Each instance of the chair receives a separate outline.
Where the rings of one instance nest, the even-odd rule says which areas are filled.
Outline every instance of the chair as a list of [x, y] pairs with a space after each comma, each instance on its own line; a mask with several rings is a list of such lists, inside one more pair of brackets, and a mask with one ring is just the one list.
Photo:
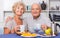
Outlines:
[[60, 24], [54, 22], [60, 22], [60, 15], [55, 14], [51, 15], [49, 12], [49, 17], [52, 23], [53, 21], [55, 24], [55, 30], [59, 31], [57, 29], [57, 28], [58, 26], [60, 30]]
[[55, 15], [54, 13], [53, 18], [53, 20], [56, 21], [60, 21], [60, 15]]

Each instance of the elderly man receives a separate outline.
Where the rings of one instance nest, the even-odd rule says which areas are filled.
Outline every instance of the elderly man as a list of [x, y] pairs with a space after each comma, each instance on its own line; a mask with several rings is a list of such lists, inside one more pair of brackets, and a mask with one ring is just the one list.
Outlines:
[[[42, 15], [41, 12], [41, 6], [38, 4], [32, 4], [31, 8], [31, 12], [32, 16], [26, 18], [25, 21], [26, 22], [28, 26], [28, 30], [31, 32], [36, 32], [34, 30], [38, 29], [40, 30], [44, 29], [42, 30], [46, 30], [48, 26], [49, 28], [51, 26], [51, 22], [48, 17]], [[42, 27], [42, 28], [41, 29], [41, 27]]]
[[30, 16], [25, 19], [24, 19], [26, 23], [26, 25], [29, 27], [27, 28], [29, 32], [34, 33], [36, 29], [41, 31], [43, 29], [44, 30], [48, 29], [46, 28], [51, 26], [51, 24], [50, 26], [51, 22], [48, 17], [42, 15], [41, 12], [41, 6], [40, 5], [35, 3], [36, 4], [32, 4], [31, 9], [31, 16]]

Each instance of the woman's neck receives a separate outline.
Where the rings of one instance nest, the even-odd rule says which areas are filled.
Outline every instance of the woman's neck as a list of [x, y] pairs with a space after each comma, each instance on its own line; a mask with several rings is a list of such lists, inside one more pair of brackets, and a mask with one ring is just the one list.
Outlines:
[[20, 16], [16, 15], [15, 14], [14, 19], [19, 20], [21, 20]]
[[21, 18], [19, 18], [21, 17], [16, 15], [15, 14], [14, 19], [17, 24], [18, 25], [22, 25], [23, 23]]

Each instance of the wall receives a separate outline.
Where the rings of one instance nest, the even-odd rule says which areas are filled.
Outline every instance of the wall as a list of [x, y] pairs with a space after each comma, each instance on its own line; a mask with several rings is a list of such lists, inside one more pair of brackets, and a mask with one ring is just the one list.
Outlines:
[[50, 1], [50, 7], [52, 7], [56, 8], [56, 6], [59, 6], [60, 8], [60, 1]]
[[3, 0], [0, 0], [0, 35], [2, 33], [3, 27]]

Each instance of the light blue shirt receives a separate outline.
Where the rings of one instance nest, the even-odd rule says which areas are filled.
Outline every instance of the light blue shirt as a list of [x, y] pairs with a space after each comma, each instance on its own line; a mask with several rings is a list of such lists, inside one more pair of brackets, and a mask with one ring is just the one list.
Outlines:
[[44, 24], [45, 24], [49, 27], [51, 27], [51, 22], [49, 18], [42, 14], [40, 14], [40, 16], [36, 19], [34, 19], [32, 15], [28, 17], [25, 19], [24, 19], [26, 24], [28, 25], [28, 30], [31, 32], [35, 32], [34, 29], [37, 29], [35, 28], [40, 29], [41, 29], [41, 25]]

